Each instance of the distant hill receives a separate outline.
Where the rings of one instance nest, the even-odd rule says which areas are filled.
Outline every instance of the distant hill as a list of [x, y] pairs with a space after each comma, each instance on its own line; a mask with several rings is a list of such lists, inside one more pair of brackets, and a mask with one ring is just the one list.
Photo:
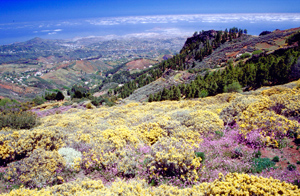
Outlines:
[[[5, 97], [16, 98], [20, 100], [34, 97], [38, 94], [43, 94], [44, 89], [55, 89], [70, 88], [75, 84], [87, 86], [87, 88], [93, 88], [106, 79], [106, 72], [111, 69], [113, 73], [130, 70], [133, 72], [138, 72], [153, 65], [159, 63], [164, 55], [171, 55], [178, 53], [184, 43], [185, 38], [166, 38], [158, 39], [140, 38], [136, 39], [128, 38], [129, 39], [103, 40], [96, 37], [92, 38], [80, 38], [73, 40], [50, 40], [37, 38], [24, 42], [0, 46], [0, 80], [7, 85], [0, 87], [0, 95]], [[30, 94], [26, 91], [19, 91], [18, 89], [25, 89], [34, 88], [33, 93]], [[128, 63], [128, 67], [124, 64]]]
[[[251, 36], [236, 28], [233, 28], [228, 31], [217, 31], [213, 30], [200, 32], [187, 39], [179, 54], [159, 64], [158, 66], [154, 67], [129, 83], [124, 84], [123, 86], [115, 89], [116, 93], [121, 97], [137, 101], [145, 101], [150, 94], [156, 93], [161, 91], [165, 88], [169, 88], [174, 85], [177, 86], [180, 84], [188, 84], [199, 76], [204, 76], [207, 71], [211, 72], [215, 70], [222, 70], [230, 64], [234, 66], [241, 62], [241, 63], [247, 61], [250, 56], [253, 61], [261, 56], [266, 56], [277, 51], [277, 54], [281, 54], [290, 48], [294, 48], [298, 46], [297, 41], [289, 43], [285, 41], [292, 35], [299, 32], [300, 28], [297, 28], [285, 30], [277, 30], [268, 34], [260, 36]], [[186, 75], [187, 71], [190, 73], [189, 77], [181, 77], [182, 75]]]
[[126, 68], [129, 70], [141, 70], [151, 67], [159, 62], [157, 61], [146, 59], [138, 59], [136, 60], [131, 61], [126, 64]]

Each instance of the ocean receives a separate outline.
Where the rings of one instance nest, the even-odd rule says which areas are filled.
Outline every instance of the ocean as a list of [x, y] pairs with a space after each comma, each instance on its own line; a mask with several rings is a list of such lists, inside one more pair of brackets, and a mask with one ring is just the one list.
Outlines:
[[258, 35], [264, 30], [272, 31], [278, 29], [282, 30], [292, 28], [300, 27], [300, 13], [260, 13], [258, 14], [207, 14], [185, 15], [169, 15], [147, 16], [110, 17], [108, 18], [75, 19], [71, 20], [28, 22], [19, 23], [16, 21], [4, 24], [0, 24], [0, 45], [4, 45], [13, 43], [26, 41], [36, 37], [47, 39], [68, 39], [72, 40], [84, 37], [100, 36], [104, 39], [113, 39], [125, 37], [168, 37], [191, 36], [196, 31], [208, 30], [212, 29], [217, 30], [224, 30], [227, 28], [237, 27], [243, 29], [247, 29], [249, 35]]

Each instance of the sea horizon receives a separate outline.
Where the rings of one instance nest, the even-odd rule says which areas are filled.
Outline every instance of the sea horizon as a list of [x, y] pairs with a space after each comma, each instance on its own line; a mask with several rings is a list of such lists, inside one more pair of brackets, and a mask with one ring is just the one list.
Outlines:
[[192, 36], [195, 31], [210, 30], [223, 30], [235, 27], [247, 30], [249, 35], [258, 35], [263, 31], [273, 31], [277, 29], [282, 30], [299, 27], [300, 21], [300, 13], [227, 13], [225, 14], [192, 14], [170, 15], [127, 16], [90, 18], [84, 19], [58, 20], [23, 22], [13, 21], [10, 23], [4, 23], [0, 24], [0, 45], [6, 45], [18, 42], [23, 42], [38, 37], [45, 39], [58, 39], [71, 40], [88, 37], [103, 37], [104, 40], [133, 37], [146, 37], [150, 38], [159, 37], [187, 37]]

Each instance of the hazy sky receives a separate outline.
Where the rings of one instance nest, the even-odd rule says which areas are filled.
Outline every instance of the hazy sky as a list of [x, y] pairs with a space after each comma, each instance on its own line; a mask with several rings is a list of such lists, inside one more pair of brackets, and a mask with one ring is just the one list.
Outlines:
[[0, 0], [0, 45], [29, 40], [35, 37], [39, 37], [47, 39], [70, 39], [75, 37], [102, 36], [106, 38], [115, 38], [119, 36], [149, 36], [191, 36], [193, 32], [212, 29], [221, 30], [235, 26], [239, 28], [248, 29], [248, 34], [257, 35], [264, 30], [286, 29], [300, 26], [300, 0], [190, 0], [149, 0], [145, 1], [141, 0], [44, 0]]
[[0, 23], [21, 22], [35, 21], [52, 20], [77, 19], [84, 18], [104, 17], [127, 16], [147, 15], [184, 14], [227, 13], [300, 13], [300, 0], [167, 0], [149, 0], [145, 1], [141, 0], [0, 0]]

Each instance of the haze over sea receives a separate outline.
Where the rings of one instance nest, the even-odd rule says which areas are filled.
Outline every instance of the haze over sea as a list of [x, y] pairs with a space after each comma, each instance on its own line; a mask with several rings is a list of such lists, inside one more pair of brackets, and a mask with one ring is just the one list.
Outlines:
[[16, 42], [21, 42], [29, 40], [35, 37], [47, 39], [77, 39], [81, 37], [101, 36], [105, 39], [114, 39], [126, 37], [167, 37], [190, 36], [196, 31], [215, 29], [216, 30], [223, 30], [226, 28], [236, 27], [248, 30], [248, 34], [257, 35], [266, 30], [271, 31], [278, 29], [283, 30], [300, 26], [300, 13], [242, 13], [240, 14], [203, 14], [181, 15], [162, 15], [140, 16], [110, 17], [106, 17], [86, 19], [52, 20], [43, 21], [23, 22], [12, 21], [11, 23], [4, 23], [0, 24], [0, 45], [10, 44]]

